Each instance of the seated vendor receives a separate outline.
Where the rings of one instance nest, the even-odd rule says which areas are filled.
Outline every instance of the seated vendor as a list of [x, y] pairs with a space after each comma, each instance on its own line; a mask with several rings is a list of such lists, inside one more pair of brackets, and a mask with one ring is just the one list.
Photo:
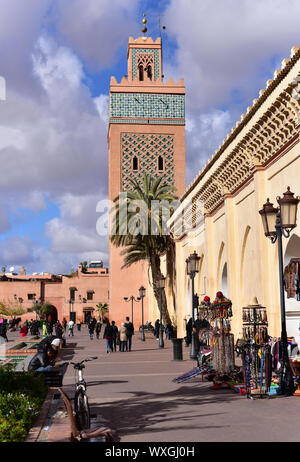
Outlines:
[[56, 338], [51, 342], [51, 345], [46, 347], [43, 351], [38, 351], [33, 357], [30, 362], [28, 366], [28, 371], [43, 372], [50, 371], [55, 364], [60, 344], [60, 339]]
[[209, 322], [205, 319], [201, 319], [200, 317], [200, 313], [197, 314], [197, 318], [194, 322], [193, 326], [193, 330], [195, 333], [196, 345], [196, 349], [198, 353], [200, 346], [203, 346], [203, 343], [201, 342], [201, 338], [204, 331], [208, 331], [210, 327], [210, 326]]

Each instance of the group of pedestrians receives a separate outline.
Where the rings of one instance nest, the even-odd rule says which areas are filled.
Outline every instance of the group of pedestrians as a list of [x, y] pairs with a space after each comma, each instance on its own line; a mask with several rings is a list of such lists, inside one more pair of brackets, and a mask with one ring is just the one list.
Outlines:
[[[165, 331], [166, 338], [169, 340], [170, 340], [173, 338], [174, 330], [172, 323], [168, 323], [165, 328], [162, 324], [162, 330]], [[155, 323], [154, 332], [154, 334], [157, 340], [159, 339], [160, 327], [161, 325], [159, 319], [157, 319]]]
[[121, 324], [120, 328], [119, 330], [114, 321], [110, 323], [107, 319], [104, 331], [103, 337], [106, 341], [106, 349], [108, 354], [114, 351], [117, 352], [117, 344], [120, 352], [128, 351], [130, 352], [132, 348], [132, 337], [134, 334], [134, 327], [132, 322], [131, 322], [129, 317], [126, 317], [126, 322]]

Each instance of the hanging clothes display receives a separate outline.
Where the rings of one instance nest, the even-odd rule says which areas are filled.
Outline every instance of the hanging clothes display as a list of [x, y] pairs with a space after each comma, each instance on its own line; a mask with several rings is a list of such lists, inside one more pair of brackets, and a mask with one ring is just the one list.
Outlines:
[[295, 298], [300, 301], [300, 259], [298, 258], [292, 258], [287, 266], [285, 267], [283, 277], [285, 290], [287, 294], [287, 298]]
[[222, 292], [217, 292], [216, 297], [212, 304], [209, 297], [205, 297], [200, 304], [199, 308], [200, 318], [208, 320], [211, 326], [210, 333], [210, 344], [212, 351], [211, 360], [213, 368], [217, 373], [214, 381], [215, 383], [222, 382], [222, 376], [229, 376], [235, 370], [234, 351], [234, 337], [231, 331], [230, 319], [232, 316], [232, 302], [224, 296]]

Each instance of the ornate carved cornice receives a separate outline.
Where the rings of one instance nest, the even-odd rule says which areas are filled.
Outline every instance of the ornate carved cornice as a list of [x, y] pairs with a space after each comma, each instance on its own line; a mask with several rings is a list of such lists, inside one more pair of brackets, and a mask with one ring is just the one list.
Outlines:
[[283, 61], [281, 70], [275, 71], [273, 80], [267, 82], [267, 88], [260, 91], [259, 97], [253, 101], [253, 106], [248, 108], [247, 113], [242, 115], [240, 120], [232, 130], [223, 143], [183, 194], [182, 200], [188, 197], [194, 200], [198, 199], [204, 202], [205, 211], [210, 214], [224, 201], [224, 197], [233, 194], [252, 177], [255, 170], [259, 167], [264, 167], [293, 140], [299, 132], [300, 114], [300, 47], [293, 47], [290, 59]]

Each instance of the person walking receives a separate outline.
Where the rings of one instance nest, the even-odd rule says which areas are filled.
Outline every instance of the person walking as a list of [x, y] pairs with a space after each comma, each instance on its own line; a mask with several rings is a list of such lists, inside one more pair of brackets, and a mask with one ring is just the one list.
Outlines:
[[67, 321], [65, 317], [64, 316], [62, 323], [63, 328], [64, 332], [65, 333], [66, 333], [67, 327]]
[[170, 340], [173, 336], [173, 326], [171, 322], [167, 324], [166, 329], [166, 335], [167, 339], [169, 339]]
[[47, 335], [52, 335], [53, 333], [53, 327], [52, 323], [48, 320], [46, 322], [47, 331]]
[[68, 324], [68, 336], [72, 336], [70, 335], [74, 336], [74, 321], [72, 320], [70, 320]]
[[100, 334], [102, 325], [100, 320], [98, 320], [95, 327], [96, 334], [96, 338], [99, 339]]
[[20, 331], [21, 337], [25, 337], [27, 335], [28, 329], [26, 321], [23, 326], [20, 329]]
[[158, 318], [155, 323], [154, 334], [157, 340], [159, 339], [159, 336], [160, 322]]
[[47, 336], [47, 328], [46, 323], [47, 322], [43, 321], [42, 326], [42, 334], [43, 336]]
[[123, 324], [122, 322], [119, 333], [120, 337], [120, 351], [125, 352], [123, 351], [128, 351], [127, 336], [127, 329], [124, 322]]
[[111, 353], [112, 351], [113, 330], [108, 320], [107, 320], [104, 332], [103, 337], [106, 341], [106, 345], [107, 353]]
[[93, 341], [94, 332], [96, 323], [96, 319], [94, 318], [92, 318], [89, 323], [88, 326], [89, 333], [91, 341], [92, 339]]
[[134, 326], [132, 322], [130, 322], [130, 318], [128, 317], [126, 317], [126, 321], [125, 325], [127, 329], [128, 348], [129, 351], [131, 351], [132, 345], [132, 337], [134, 334]]
[[193, 327], [192, 322], [192, 318], [190, 318], [186, 325], [186, 344], [187, 348], [191, 343], [192, 339], [192, 331]]
[[112, 321], [113, 337], [113, 343], [112, 341], [113, 345], [112, 344], [113, 348], [113, 352], [114, 350], [116, 353], [116, 349], [118, 334], [118, 328], [115, 324], [115, 321]]
[[55, 327], [56, 336], [60, 339], [62, 339], [63, 333], [63, 327], [61, 323], [59, 322], [61, 321], [57, 321], [56, 328]]

